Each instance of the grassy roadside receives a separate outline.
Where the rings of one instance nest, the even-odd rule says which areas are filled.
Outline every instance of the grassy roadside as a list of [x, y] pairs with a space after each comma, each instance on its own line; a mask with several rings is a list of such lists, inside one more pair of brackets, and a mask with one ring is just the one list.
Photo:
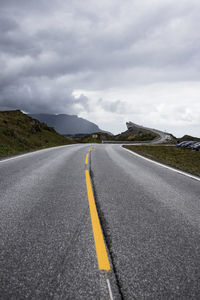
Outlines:
[[[96, 133], [90, 134], [82, 137], [76, 140], [77, 142], [82, 143], [102, 143], [102, 139], [104, 139], [108, 140], [112, 139], [112, 136], [106, 133], [102, 132], [98, 132]], [[95, 138], [93, 137], [95, 134]]]
[[200, 176], [200, 151], [192, 151], [188, 149], [181, 148], [177, 148], [172, 146], [143, 145], [133, 146], [125, 145], [127, 146], [123, 146], [123, 147], [135, 152], [146, 157], [159, 162], [176, 168], [194, 175]]
[[5, 157], [37, 150], [51, 147], [70, 144], [75, 143], [70, 139], [57, 133], [53, 128], [49, 127], [45, 124], [38, 121], [24, 114], [20, 110], [16, 111], [6, 111], [0, 112], [0, 157]]
[[137, 142], [141, 141], [139, 142], [146, 141], [151, 141], [158, 137], [159, 136], [153, 133], [140, 133], [134, 134], [128, 131], [128, 132], [123, 133], [115, 136], [115, 140], [118, 141], [128, 141]]

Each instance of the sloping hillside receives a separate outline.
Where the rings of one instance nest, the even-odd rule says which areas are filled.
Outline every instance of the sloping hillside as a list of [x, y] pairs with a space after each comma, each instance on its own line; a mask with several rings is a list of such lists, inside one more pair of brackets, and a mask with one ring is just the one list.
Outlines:
[[66, 134], [64, 135], [71, 134], [69, 135], [78, 134], [88, 134], [102, 131], [97, 125], [85, 119], [79, 117], [75, 115], [59, 114], [60, 115], [46, 114], [30, 114], [30, 116], [40, 121], [45, 123], [49, 126], [53, 127], [55, 130], [61, 134]]
[[151, 141], [159, 137], [158, 136], [155, 132], [138, 125], [131, 122], [127, 122], [126, 124], [127, 126], [127, 130], [124, 132], [115, 136], [115, 140], [120, 141], [133, 141], [131, 142], [140, 141]]
[[186, 141], [200, 141], [200, 138], [195, 137], [188, 135], [184, 135], [183, 137], [178, 139], [179, 142]]
[[73, 142], [72, 140], [63, 136], [59, 134], [52, 128], [43, 123], [41, 123], [37, 120], [30, 117], [18, 110], [14, 111], [0, 111], [0, 156], [12, 155], [15, 154], [44, 148], [56, 146], [60, 145], [69, 144]]
[[116, 136], [117, 141], [118, 140], [125, 141], [134, 141], [132, 142], [139, 141], [143, 141], [150, 142], [155, 144], [162, 143], [170, 143], [174, 141], [174, 137], [170, 134], [156, 129], [149, 128], [136, 124], [132, 122], [128, 122], [126, 123], [127, 129], [128, 130]]

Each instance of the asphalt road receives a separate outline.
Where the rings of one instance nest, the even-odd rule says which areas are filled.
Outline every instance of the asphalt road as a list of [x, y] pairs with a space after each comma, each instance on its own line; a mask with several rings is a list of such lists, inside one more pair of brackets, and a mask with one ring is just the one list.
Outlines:
[[0, 162], [0, 234], [1, 238], [0, 251], [0, 299], [111, 299], [106, 284], [105, 278], [109, 278], [114, 299], [177, 299], [200, 299], [200, 182], [147, 161], [124, 150], [118, 145], [98, 145], [90, 152], [89, 165], [96, 203], [112, 270], [107, 274], [99, 270], [98, 266], [91, 222], [85, 178], [85, 156], [91, 145], [74, 145], [43, 150], [10, 160]]

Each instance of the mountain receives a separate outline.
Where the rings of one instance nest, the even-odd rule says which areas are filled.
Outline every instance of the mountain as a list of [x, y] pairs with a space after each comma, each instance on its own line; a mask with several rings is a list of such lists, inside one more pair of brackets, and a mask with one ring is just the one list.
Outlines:
[[47, 124], [47, 125], [52, 127], [58, 132], [65, 135], [82, 134], [88, 134], [102, 131], [97, 125], [85, 119], [79, 117], [75, 115], [60, 114], [56, 115], [52, 114], [30, 114], [28, 115], [38, 120]]
[[115, 136], [115, 140], [118, 141], [127, 141], [131, 142], [140, 141], [150, 141], [155, 139], [159, 137], [158, 136], [153, 130], [148, 129], [144, 127], [131, 122], [126, 122], [127, 130]]
[[189, 135], [185, 135], [181, 138], [176, 139], [180, 142], [185, 141], [200, 141], [200, 138], [194, 137]]
[[173, 142], [174, 139], [171, 134], [155, 129], [150, 128], [139, 125], [132, 122], [128, 122], [126, 123], [127, 129], [126, 131], [119, 134], [114, 137], [116, 141], [120, 141], [137, 142], [151, 142], [152, 144], [165, 143]]
[[54, 129], [23, 113], [19, 109], [14, 111], [0, 111], [0, 156], [6, 156], [44, 148], [56, 146], [73, 143], [74, 142], [70, 139], [57, 133]]

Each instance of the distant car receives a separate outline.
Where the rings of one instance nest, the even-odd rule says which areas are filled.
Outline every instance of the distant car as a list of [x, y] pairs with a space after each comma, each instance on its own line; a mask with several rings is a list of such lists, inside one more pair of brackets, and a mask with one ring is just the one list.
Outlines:
[[176, 145], [177, 148], [184, 146], [184, 144], [185, 144], [189, 141], [183, 141], [177, 144]]
[[180, 143], [176, 144], [177, 149], [178, 148], [180, 147], [189, 148], [193, 150], [200, 151], [200, 142], [194, 141], [183, 141]]
[[193, 150], [200, 151], [200, 142], [197, 142], [193, 145], [192, 145], [191, 149]]
[[190, 145], [190, 148], [192, 148], [196, 145], [200, 143], [200, 142], [195, 141], [194, 143]]
[[197, 143], [196, 141], [191, 141], [187, 143], [183, 146], [187, 148], [193, 148], [191, 147]]

